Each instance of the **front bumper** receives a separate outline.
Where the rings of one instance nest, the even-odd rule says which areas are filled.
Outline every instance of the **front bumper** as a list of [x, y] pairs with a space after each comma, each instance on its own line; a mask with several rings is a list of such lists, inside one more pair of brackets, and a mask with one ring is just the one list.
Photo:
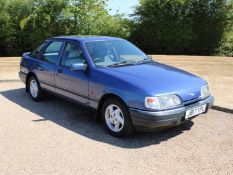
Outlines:
[[131, 113], [132, 122], [136, 130], [153, 130], [165, 127], [175, 126], [180, 124], [191, 119], [185, 119], [185, 112], [189, 109], [206, 104], [207, 104], [207, 108], [205, 114], [213, 104], [214, 100], [214, 96], [211, 96], [206, 99], [201, 101], [196, 102], [196, 103], [179, 108], [169, 110], [154, 112], [150, 111], [146, 111], [130, 108], [130, 115]]
[[26, 84], [26, 78], [27, 74], [23, 72], [20, 71], [18, 74], [21, 81], [25, 84]]

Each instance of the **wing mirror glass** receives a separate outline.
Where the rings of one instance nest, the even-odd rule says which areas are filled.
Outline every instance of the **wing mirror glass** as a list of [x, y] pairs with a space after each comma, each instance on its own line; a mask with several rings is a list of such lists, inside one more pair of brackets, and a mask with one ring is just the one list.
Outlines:
[[71, 67], [71, 71], [86, 71], [87, 69], [87, 64], [81, 63], [74, 63], [76, 64], [72, 64]]

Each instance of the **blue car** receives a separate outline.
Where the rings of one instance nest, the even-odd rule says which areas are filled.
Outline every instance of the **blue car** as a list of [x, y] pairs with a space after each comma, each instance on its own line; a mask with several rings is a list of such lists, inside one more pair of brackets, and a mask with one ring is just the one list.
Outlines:
[[107, 131], [114, 136], [119, 137], [123, 137], [129, 135], [135, 130], [152, 131], [167, 127], [176, 126], [202, 113], [206, 113], [213, 104], [214, 98], [210, 94], [208, 85], [206, 81], [194, 75], [179, 69], [153, 61], [151, 58], [131, 43], [123, 39], [111, 37], [95, 36], [61, 36], [48, 39], [40, 46], [32, 52], [23, 54], [20, 66], [19, 78], [26, 84], [26, 90], [34, 101], [39, 101], [48, 91], [75, 101], [87, 106], [95, 110], [97, 118], [101, 118]]

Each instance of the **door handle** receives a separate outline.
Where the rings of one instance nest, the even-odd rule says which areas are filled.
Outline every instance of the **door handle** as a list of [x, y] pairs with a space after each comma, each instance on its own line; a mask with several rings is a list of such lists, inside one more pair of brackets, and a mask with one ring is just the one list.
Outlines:
[[62, 69], [58, 69], [58, 73], [62, 73], [64, 71]]

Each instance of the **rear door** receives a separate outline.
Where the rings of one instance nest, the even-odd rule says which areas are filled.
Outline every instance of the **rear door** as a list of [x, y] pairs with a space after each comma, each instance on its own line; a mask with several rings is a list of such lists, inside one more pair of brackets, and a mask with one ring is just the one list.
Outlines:
[[56, 92], [63, 95], [71, 98], [82, 103], [87, 103], [89, 102], [88, 97], [88, 86], [89, 80], [88, 73], [87, 73], [83, 71], [71, 71], [71, 65], [77, 63], [82, 63], [87, 64], [83, 53], [81, 48], [80, 47], [78, 42], [73, 41], [65, 42], [65, 46], [63, 50], [63, 54], [55, 76], [55, 84], [57, 89]]
[[36, 66], [37, 66], [35, 70], [36, 74], [42, 88], [49, 89], [47, 90], [55, 91], [55, 73], [57, 69], [57, 65], [59, 60], [59, 58], [61, 55], [61, 51], [63, 44], [63, 42], [61, 41], [51, 41], [47, 46], [42, 52], [40, 58], [40, 60]]

